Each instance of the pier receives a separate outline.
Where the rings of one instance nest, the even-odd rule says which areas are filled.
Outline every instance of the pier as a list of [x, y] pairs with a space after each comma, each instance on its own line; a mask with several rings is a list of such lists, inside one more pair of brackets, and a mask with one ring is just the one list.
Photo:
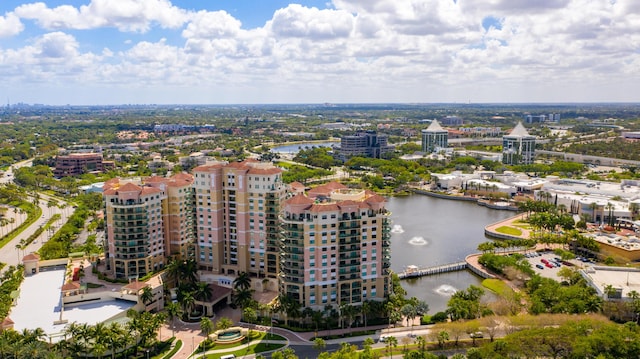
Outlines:
[[414, 278], [431, 275], [456, 271], [464, 270], [468, 268], [468, 265], [466, 261], [461, 261], [463, 262], [459, 262], [429, 267], [420, 268], [416, 266], [409, 266], [403, 271], [398, 273], [399, 279]]

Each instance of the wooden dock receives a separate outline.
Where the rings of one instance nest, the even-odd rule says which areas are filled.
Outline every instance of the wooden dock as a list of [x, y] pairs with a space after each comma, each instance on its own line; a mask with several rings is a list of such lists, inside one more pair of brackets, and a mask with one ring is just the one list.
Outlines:
[[420, 268], [416, 267], [411, 267], [397, 274], [400, 279], [413, 278], [457, 271], [468, 269], [468, 265], [466, 261], [461, 261], [463, 262], [459, 262], [429, 267]]

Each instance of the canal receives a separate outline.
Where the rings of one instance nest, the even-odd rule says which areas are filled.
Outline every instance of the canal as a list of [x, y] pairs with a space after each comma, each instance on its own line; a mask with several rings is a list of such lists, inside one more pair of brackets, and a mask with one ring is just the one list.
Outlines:
[[[391, 243], [392, 257], [391, 268], [396, 272], [401, 272], [407, 265], [431, 266], [461, 261], [469, 254], [477, 252], [477, 245], [488, 240], [484, 235], [484, 226], [512, 216], [513, 212], [488, 209], [471, 202], [455, 201], [415, 194], [410, 196], [388, 198], [387, 208], [391, 211], [392, 227]], [[445, 309], [448, 299], [455, 291], [465, 289], [470, 285], [481, 285], [481, 279], [466, 270], [438, 275], [406, 280], [402, 282], [409, 297], [414, 296], [427, 302], [430, 307], [430, 315]]]

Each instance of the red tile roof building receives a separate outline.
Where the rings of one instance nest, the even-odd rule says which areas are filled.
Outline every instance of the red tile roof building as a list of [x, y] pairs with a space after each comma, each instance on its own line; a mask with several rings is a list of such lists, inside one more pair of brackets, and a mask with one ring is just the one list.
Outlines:
[[389, 220], [384, 198], [370, 191], [347, 188], [335, 181], [310, 190], [307, 195], [299, 194], [287, 200], [284, 205], [282, 224], [284, 234], [281, 263], [281, 286], [280, 293], [296, 300], [304, 307], [322, 308], [326, 305], [338, 305], [346, 303], [357, 305], [368, 300], [383, 300], [387, 295], [389, 282], [390, 250]]
[[263, 163], [251, 160], [241, 162], [225, 163], [217, 163], [196, 167], [193, 172], [195, 177], [194, 187], [195, 191], [197, 246], [197, 261], [200, 266], [210, 270], [213, 274], [234, 275], [240, 272], [247, 272], [255, 276], [277, 278], [279, 272], [280, 240], [278, 219], [286, 192], [286, 186], [282, 181], [282, 170], [269, 163]]
[[138, 278], [161, 268], [166, 264], [169, 256], [184, 258], [193, 252], [194, 231], [193, 226], [193, 192], [192, 188], [193, 176], [186, 174], [178, 174], [170, 178], [151, 177], [143, 181], [127, 181], [116, 179], [107, 181], [102, 189], [105, 203], [105, 216], [107, 244], [106, 255], [107, 269], [113, 271], [115, 278]]

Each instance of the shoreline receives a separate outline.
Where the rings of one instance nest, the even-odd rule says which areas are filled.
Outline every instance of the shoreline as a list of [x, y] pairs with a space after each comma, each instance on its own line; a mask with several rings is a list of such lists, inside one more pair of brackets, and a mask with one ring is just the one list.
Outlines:
[[[518, 208], [508, 204], [508, 202], [502, 201], [496, 202], [492, 202], [479, 197], [457, 196], [434, 192], [422, 189], [412, 188], [411, 191], [415, 193], [429, 196], [442, 199], [451, 200], [474, 202], [477, 204], [491, 209], [500, 210], [518, 211]], [[506, 204], [508, 205], [502, 205], [502, 203]]]

